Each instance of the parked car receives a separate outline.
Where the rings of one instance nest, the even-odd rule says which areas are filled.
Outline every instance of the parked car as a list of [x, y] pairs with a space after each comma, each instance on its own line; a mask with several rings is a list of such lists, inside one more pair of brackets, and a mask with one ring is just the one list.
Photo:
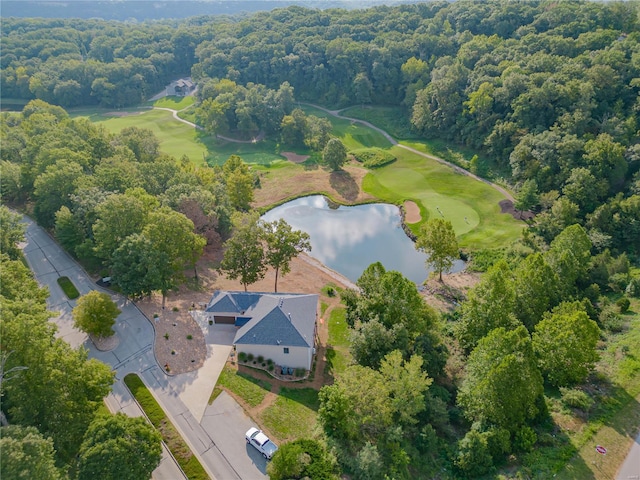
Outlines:
[[278, 449], [278, 446], [271, 441], [262, 431], [254, 427], [246, 432], [245, 436], [246, 442], [250, 444], [258, 450], [265, 458], [270, 460], [275, 453]]

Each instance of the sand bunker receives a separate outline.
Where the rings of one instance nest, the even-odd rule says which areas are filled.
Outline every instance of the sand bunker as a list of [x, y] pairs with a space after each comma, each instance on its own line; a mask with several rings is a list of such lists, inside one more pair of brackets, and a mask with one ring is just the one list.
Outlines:
[[302, 163], [308, 159], [310, 155], [302, 155], [292, 152], [281, 152], [280, 154], [286, 158], [290, 161], [297, 164]]
[[403, 206], [405, 214], [405, 222], [411, 224], [418, 223], [421, 219], [420, 210], [416, 203], [412, 201], [405, 201]]

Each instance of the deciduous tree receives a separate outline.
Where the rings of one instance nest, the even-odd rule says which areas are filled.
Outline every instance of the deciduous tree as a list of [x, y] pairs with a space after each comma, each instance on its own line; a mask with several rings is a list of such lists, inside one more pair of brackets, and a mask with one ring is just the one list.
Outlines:
[[481, 340], [468, 358], [465, 378], [459, 392], [458, 403], [470, 421], [477, 421], [503, 428], [514, 434], [524, 425], [535, 417], [539, 411], [538, 404], [543, 393], [543, 380], [537, 365], [529, 334], [523, 325], [511, 331], [500, 328], [493, 330]]
[[108, 294], [94, 290], [79, 298], [76, 305], [72, 311], [75, 327], [91, 335], [95, 335], [99, 337], [107, 337], [111, 336], [115, 333], [112, 328], [117, 317], [121, 312]]
[[600, 335], [600, 330], [595, 322], [589, 318], [584, 308], [580, 302], [567, 303], [559, 305], [540, 322], [536, 326], [533, 336], [533, 347], [538, 359], [538, 364], [542, 372], [550, 383], [557, 386], [566, 386], [583, 381], [598, 359], [598, 354], [596, 348]]
[[255, 214], [235, 214], [233, 218], [234, 232], [231, 238], [224, 243], [225, 253], [219, 269], [230, 279], [239, 279], [246, 291], [248, 285], [256, 282], [264, 277], [266, 268], [262, 243], [263, 231], [259, 224], [259, 218], [256, 212]]
[[0, 428], [0, 450], [2, 454], [2, 462], [0, 462], [0, 475], [3, 479], [24, 480], [57, 480], [63, 478], [55, 465], [55, 454], [52, 440], [41, 435], [35, 427], [25, 427], [18, 425], [11, 425]]
[[306, 232], [295, 230], [283, 219], [272, 222], [263, 224], [264, 232], [264, 239], [266, 244], [265, 261], [267, 265], [275, 269], [275, 280], [274, 291], [277, 292], [277, 285], [279, 273], [282, 273], [283, 276], [290, 272], [290, 264], [291, 260], [302, 252], [311, 250], [310, 237]]
[[438, 273], [440, 282], [442, 282], [442, 272], [451, 268], [455, 260], [459, 255], [457, 242], [455, 233], [451, 222], [443, 219], [435, 218], [429, 220], [422, 226], [416, 242], [416, 247], [428, 255], [427, 264], [433, 266]]
[[347, 152], [346, 148], [340, 139], [332, 138], [328, 142], [324, 148], [323, 153], [323, 161], [334, 171], [339, 171], [346, 161], [347, 157]]
[[150, 478], [153, 471], [159, 464], [162, 457], [161, 434], [141, 417], [132, 418], [120, 413], [113, 415], [99, 415], [89, 426], [86, 432], [79, 452], [78, 475], [78, 480], [90, 480], [98, 478], [108, 480], [134, 480]]

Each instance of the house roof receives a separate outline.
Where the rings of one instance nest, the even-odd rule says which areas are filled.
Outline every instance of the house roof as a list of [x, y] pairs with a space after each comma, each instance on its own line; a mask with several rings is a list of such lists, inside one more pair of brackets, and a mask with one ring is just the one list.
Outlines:
[[251, 319], [237, 331], [234, 342], [237, 344], [300, 346], [313, 347], [317, 307], [318, 295], [305, 294], [240, 292], [232, 291], [216, 291], [206, 308], [207, 312], [247, 317]]

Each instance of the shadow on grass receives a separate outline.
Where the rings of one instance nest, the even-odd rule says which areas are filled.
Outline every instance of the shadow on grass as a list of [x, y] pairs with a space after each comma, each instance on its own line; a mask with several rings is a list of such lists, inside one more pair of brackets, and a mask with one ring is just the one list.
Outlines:
[[294, 388], [280, 387], [279, 395], [289, 400], [299, 403], [316, 412], [318, 411], [319, 407], [318, 391], [312, 388]]
[[354, 201], [357, 199], [359, 192], [359, 188], [357, 183], [349, 173], [343, 170], [330, 172], [330, 185], [344, 198], [350, 201]]

